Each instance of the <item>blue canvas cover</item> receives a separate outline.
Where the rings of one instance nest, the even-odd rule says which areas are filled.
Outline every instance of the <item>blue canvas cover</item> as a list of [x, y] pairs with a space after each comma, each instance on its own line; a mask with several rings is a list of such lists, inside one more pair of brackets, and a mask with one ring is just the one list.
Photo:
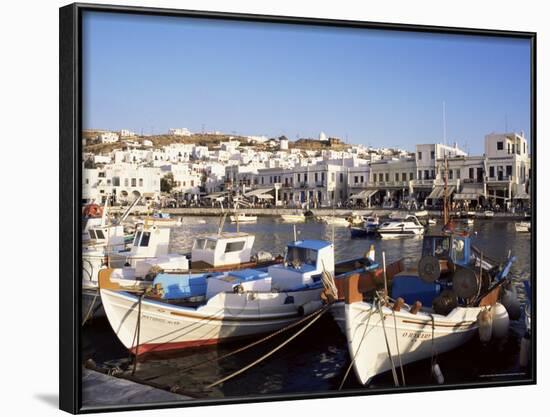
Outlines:
[[392, 279], [391, 298], [396, 299], [399, 297], [403, 298], [407, 304], [412, 304], [417, 301], [420, 301], [424, 306], [431, 307], [433, 299], [441, 292], [441, 285], [437, 283], [427, 283], [417, 276], [413, 275], [407, 275], [405, 276], [397, 276]]
[[208, 276], [212, 276], [212, 274], [196, 274], [192, 275], [186, 274], [158, 274], [154, 280], [152, 285], [161, 284], [164, 292], [162, 299], [178, 299], [196, 296], [205, 295], [206, 291], [206, 280]]
[[241, 269], [243, 270], [234, 271], [230, 272], [229, 275], [236, 278], [241, 281], [249, 281], [264, 278], [268, 276], [269, 275], [265, 272], [260, 270], [250, 269]]

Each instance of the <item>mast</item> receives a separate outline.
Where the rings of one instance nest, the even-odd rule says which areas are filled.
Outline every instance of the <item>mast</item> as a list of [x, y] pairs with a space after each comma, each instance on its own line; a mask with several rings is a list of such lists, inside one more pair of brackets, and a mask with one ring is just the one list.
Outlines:
[[449, 219], [448, 204], [448, 160], [446, 154], [444, 157], [445, 170], [444, 171], [444, 185], [443, 218], [443, 225], [447, 225]]

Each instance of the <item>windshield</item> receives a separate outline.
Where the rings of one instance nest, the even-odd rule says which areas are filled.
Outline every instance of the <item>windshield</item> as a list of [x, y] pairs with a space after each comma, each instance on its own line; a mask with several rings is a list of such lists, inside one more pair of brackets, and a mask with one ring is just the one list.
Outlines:
[[316, 266], [317, 262], [317, 251], [312, 249], [295, 247], [289, 247], [288, 250], [286, 259], [287, 263], [291, 264], [292, 266], [299, 267], [304, 264], [307, 264], [312, 266]]

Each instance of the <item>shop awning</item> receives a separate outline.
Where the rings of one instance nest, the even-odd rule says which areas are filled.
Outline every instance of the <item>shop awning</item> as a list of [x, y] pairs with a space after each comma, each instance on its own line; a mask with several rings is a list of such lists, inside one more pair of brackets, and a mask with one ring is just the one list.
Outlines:
[[483, 196], [483, 185], [464, 184], [461, 192], [454, 195], [453, 198], [455, 200], [477, 200]]
[[254, 196], [258, 199], [265, 199], [263, 200], [273, 199], [274, 197], [272, 195], [268, 194], [262, 194]]
[[[436, 186], [431, 192], [428, 196], [427, 199], [431, 199], [435, 200], [443, 198], [445, 193], [445, 187], [443, 186]], [[456, 187], [454, 186], [448, 186], [447, 189], [447, 194], [450, 195], [454, 192]]]
[[249, 191], [244, 194], [245, 197], [251, 197], [263, 195], [268, 193], [272, 191], [275, 188], [271, 187], [273, 188], [264, 188], [256, 189]]
[[355, 200], [359, 199], [363, 200], [367, 200], [373, 195], [380, 190], [376, 189], [372, 189], [370, 190], [364, 190], [358, 193], [351, 196], [350, 195], [350, 200]]

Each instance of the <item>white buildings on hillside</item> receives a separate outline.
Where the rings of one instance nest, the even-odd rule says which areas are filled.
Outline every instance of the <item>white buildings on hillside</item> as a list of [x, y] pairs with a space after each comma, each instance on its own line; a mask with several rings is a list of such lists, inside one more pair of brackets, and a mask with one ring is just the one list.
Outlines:
[[183, 136], [185, 137], [190, 136], [193, 134], [186, 128], [172, 128], [168, 130], [168, 135], [173, 136]]
[[119, 136], [117, 133], [113, 132], [103, 132], [98, 135], [97, 139], [99, 142], [104, 144], [109, 143], [115, 143], [119, 141]]

